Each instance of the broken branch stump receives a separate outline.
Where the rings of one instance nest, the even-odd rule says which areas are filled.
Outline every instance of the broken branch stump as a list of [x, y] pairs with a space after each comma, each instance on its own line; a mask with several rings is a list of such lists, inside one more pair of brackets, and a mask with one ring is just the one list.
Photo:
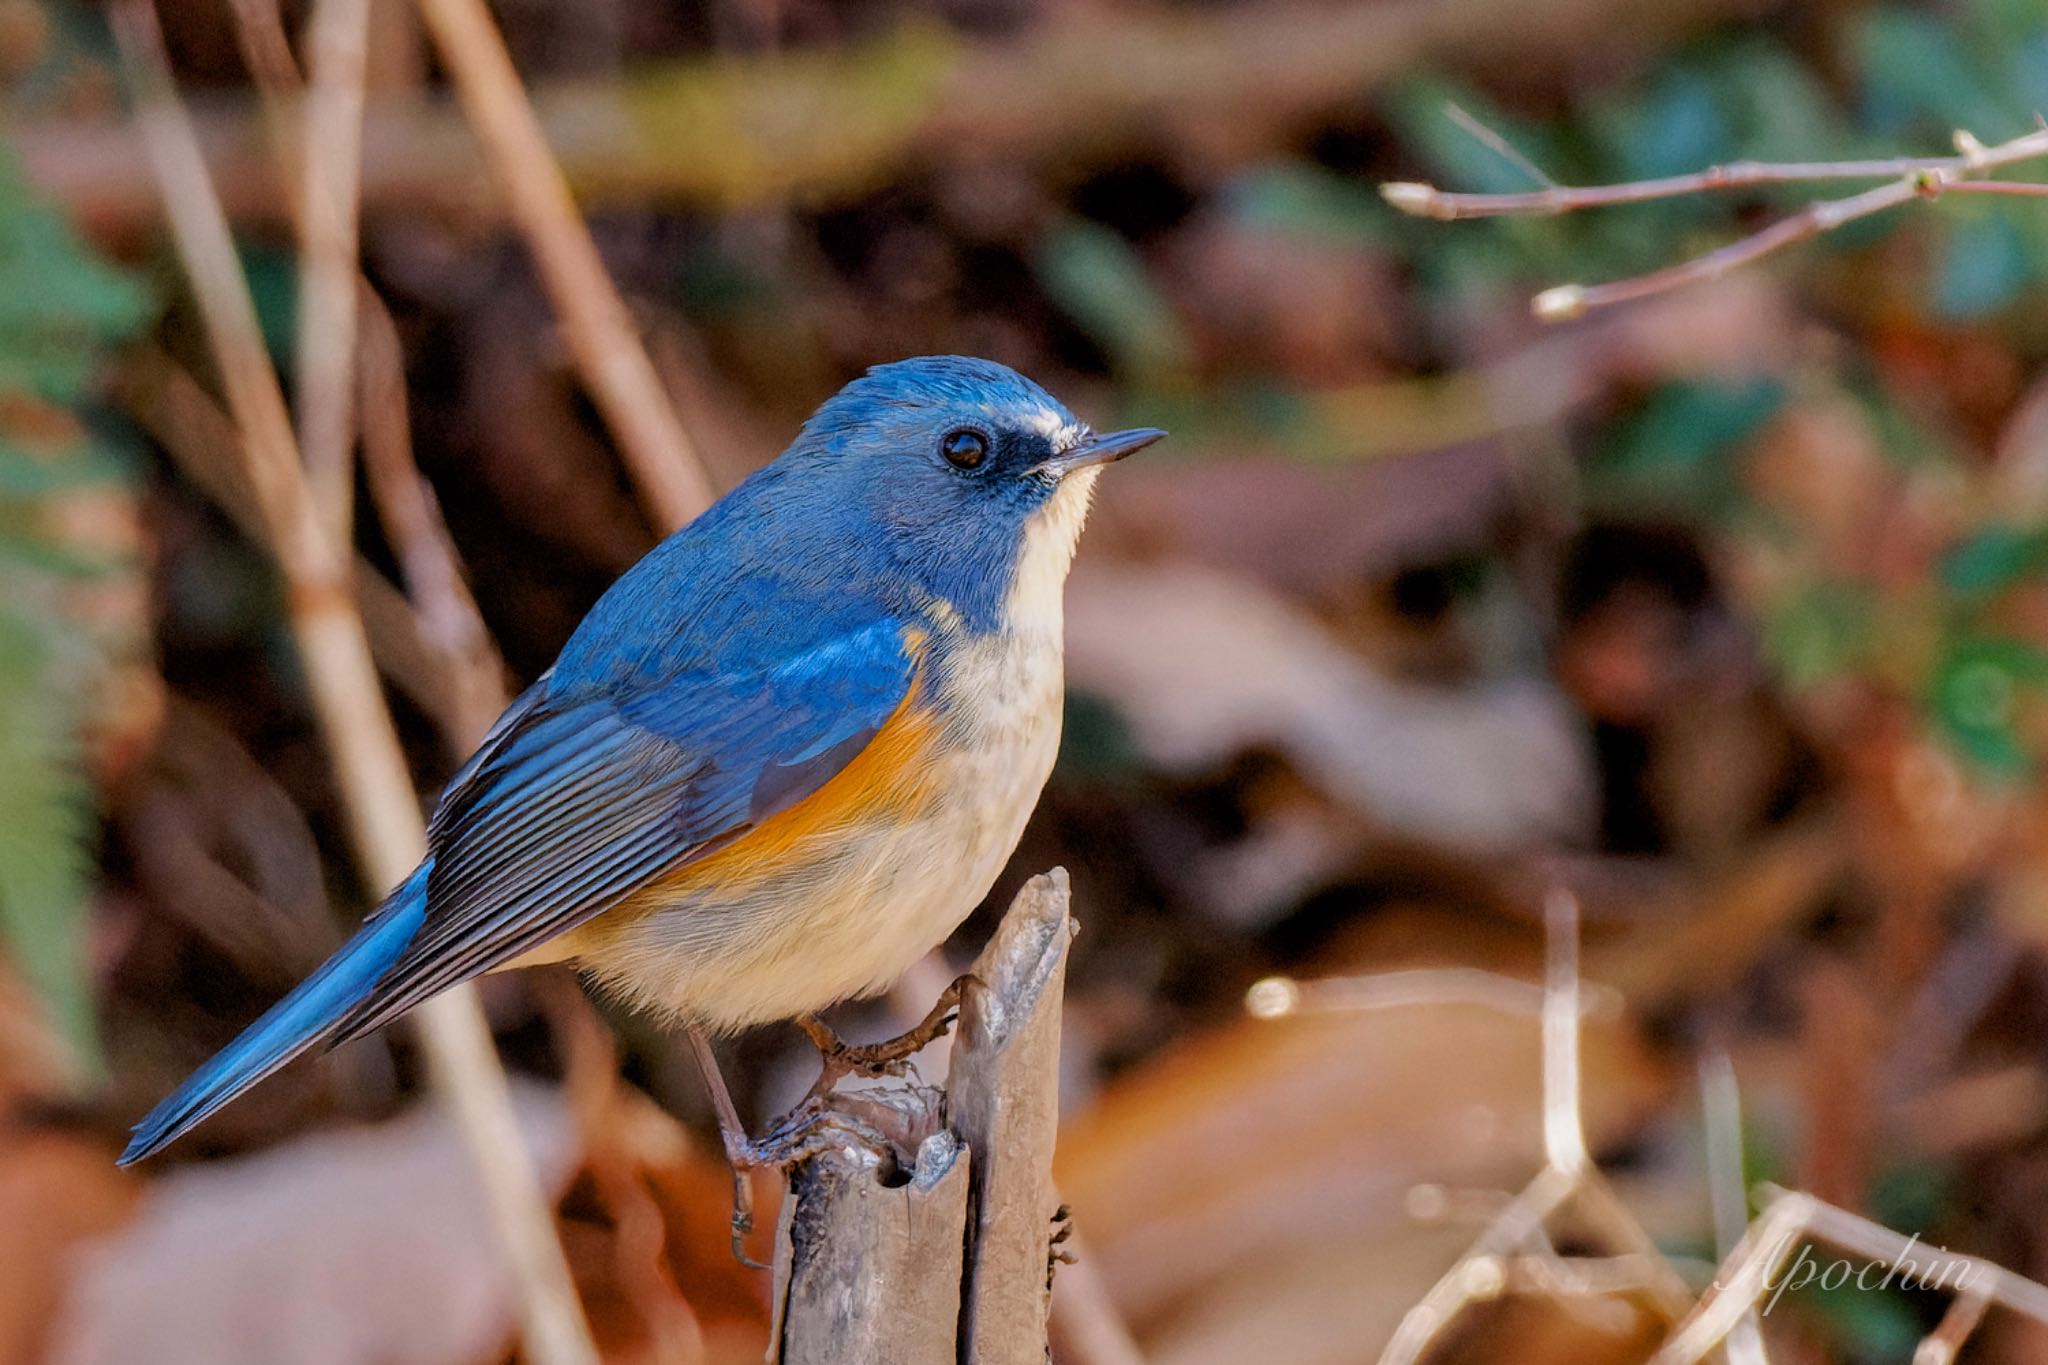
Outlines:
[[829, 1149], [795, 1169], [778, 1224], [771, 1365], [834, 1365], [871, 1361], [903, 1365], [1041, 1365], [1046, 1360], [1050, 1273], [1058, 1205], [1050, 1168], [1057, 1130], [1060, 1021], [1068, 946], [1074, 932], [1066, 872], [1057, 868], [1026, 883], [971, 971], [944, 1091], [899, 1081], [830, 1096], [833, 1107], [892, 1135], [893, 1159], [850, 1144]]

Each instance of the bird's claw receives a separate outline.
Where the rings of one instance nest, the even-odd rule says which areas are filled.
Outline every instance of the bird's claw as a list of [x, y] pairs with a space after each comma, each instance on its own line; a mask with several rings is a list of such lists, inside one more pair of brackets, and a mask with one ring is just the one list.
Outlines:
[[896, 1161], [896, 1146], [877, 1129], [854, 1116], [825, 1107], [814, 1095], [780, 1118], [771, 1132], [756, 1140], [737, 1134], [725, 1133], [724, 1148], [734, 1176], [734, 1202], [730, 1224], [733, 1254], [741, 1264], [754, 1269], [772, 1268], [753, 1259], [746, 1251], [746, 1240], [754, 1229], [751, 1171], [765, 1169], [786, 1172], [827, 1151], [855, 1147], [868, 1151], [884, 1162]]
[[[849, 1045], [813, 1013], [798, 1017], [797, 1022], [821, 1053], [820, 1076], [808, 1095], [759, 1139], [751, 1139], [739, 1128], [736, 1114], [721, 1113], [721, 1132], [734, 1179], [734, 1206], [730, 1224], [734, 1257], [749, 1268], [768, 1269], [746, 1253], [746, 1240], [754, 1230], [751, 1171], [765, 1169], [786, 1172], [825, 1152], [852, 1147], [871, 1153], [886, 1165], [898, 1161], [899, 1144], [875, 1126], [825, 1101], [837, 1081], [851, 1074], [876, 1079], [904, 1075], [911, 1057], [950, 1030], [966, 989], [982, 984], [970, 974], [952, 982], [919, 1025], [895, 1038], [868, 1045]], [[717, 1074], [706, 1044], [700, 1044], [700, 1059], [709, 1077]]]
[[955, 980], [943, 991], [926, 1017], [911, 1029], [897, 1037], [872, 1044], [856, 1045], [847, 1043], [815, 1014], [800, 1015], [796, 1022], [821, 1053], [821, 1071], [812, 1096], [823, 1095], [843, 1076], [858, 1075], [873, 1079], [904, 1075], [910, 1058], [950, 1031], [966, 988], [981, 985], [970, 973]]

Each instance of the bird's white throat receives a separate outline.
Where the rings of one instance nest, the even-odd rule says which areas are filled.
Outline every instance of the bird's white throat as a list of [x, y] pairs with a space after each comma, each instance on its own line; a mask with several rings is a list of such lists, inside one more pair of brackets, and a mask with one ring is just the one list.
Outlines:
[[1037, 510], [1026, 525], [1005, 607], [1005, 623], [1010, 631], [1020, 633], [1050, 632], [1057, 639], [1062, 629], [1064, 584], [1086, 519], [1099, 469], [1090, 467], [1074, 471], [1062, 478], [1051, 497]]

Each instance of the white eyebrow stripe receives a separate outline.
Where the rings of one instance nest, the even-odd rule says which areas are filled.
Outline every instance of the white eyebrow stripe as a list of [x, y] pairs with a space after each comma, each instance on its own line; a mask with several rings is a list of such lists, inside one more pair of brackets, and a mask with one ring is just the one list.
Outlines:
[[1031, 428], [1051, 441], [1056, 451], [1066, 450], [1084, 438], [1088, 428], [1049, 409], [1040, 408], [1027, 420]]

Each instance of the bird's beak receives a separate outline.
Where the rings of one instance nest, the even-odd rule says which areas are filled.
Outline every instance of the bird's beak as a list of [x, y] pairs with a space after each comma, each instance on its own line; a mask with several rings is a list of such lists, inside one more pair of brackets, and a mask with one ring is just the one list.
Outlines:
[[1164, 438], [1167, 434], [1164, 430], [1153, 428], [1136, 428], [1092, 437], [1042, 462], [1037, 469], [1057, 478], [1079, 469], [1096, 466], [1120, 460]]

